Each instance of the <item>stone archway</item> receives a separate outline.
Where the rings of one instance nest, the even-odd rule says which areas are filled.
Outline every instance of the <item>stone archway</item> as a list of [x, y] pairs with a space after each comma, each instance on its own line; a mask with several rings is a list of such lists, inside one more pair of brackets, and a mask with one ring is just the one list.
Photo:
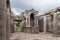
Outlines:
[[30, 26], [33, 27], [34, 27], [34, 14], [32, 12], [30, 15]]

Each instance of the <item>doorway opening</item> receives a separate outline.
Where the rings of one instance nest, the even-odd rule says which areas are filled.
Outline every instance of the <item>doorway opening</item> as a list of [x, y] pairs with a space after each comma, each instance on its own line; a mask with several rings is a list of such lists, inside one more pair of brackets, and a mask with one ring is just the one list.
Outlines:
[[30, 26], [33, 27], [34, 27], [34, 14], [32, 12], [30, 15]]

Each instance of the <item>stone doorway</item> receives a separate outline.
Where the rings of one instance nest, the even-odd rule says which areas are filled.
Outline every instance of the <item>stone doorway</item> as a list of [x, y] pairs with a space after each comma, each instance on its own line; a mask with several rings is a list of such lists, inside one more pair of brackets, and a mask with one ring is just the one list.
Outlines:
[[30, 15], [30, 26], [33, 27], [34, 27], [34, 14], [32, 12]]
[[21, 22], [20, 24], [21, 20], [12, 20], [14, 21], [13, 26], [14, 24], [14, 30], [17, 31], [21, 31]]

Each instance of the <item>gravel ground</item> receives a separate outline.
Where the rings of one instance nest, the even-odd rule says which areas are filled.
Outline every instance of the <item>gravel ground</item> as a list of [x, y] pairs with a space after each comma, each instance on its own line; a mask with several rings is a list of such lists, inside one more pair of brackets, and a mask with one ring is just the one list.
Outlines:
[[19, 33], [14, 33], [13, 36], [10, 37], [10, 40], [60, 40], [60, 37], [52, 37], [53, 34], [49, 33], [44, 34], [44, 33], [32, 34], [28, 33], [18, 32]]

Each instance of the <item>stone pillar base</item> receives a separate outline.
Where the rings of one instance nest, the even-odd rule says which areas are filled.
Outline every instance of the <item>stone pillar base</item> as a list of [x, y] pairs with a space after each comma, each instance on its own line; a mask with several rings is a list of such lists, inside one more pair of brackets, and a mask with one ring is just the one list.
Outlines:
[[32, 29], [31, 33], [35, 34], [38, 33], [39, 33], [39, 28], [37, 27], [32, 27]]
[[37, 27], [25, 27], [23, 30], [23, 32], [28, 33], [33, 33], [34, 34], [39, 33], [39, 28]]
[[24, 27], [23, 32], [27, 33], [31, 33], [31, 27]]

